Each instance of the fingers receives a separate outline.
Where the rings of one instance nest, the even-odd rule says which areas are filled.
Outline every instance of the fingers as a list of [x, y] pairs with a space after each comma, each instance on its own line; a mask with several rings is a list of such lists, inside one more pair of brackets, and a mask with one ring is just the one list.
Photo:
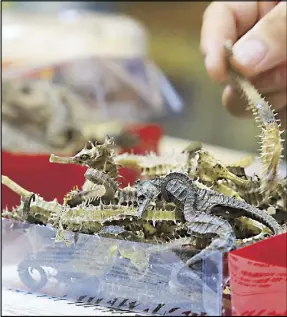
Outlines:
[[224, 89], [222, 95], [222, 103], [232, 115], [237, 117], [240, 118], [250, 118], [252, 117], [252, 113], [246, 110], [247, 103], [246, 102], [231, 85], [227, 85]]
[[252, 84], [262, 93], [264, 94], [279, 91], [287, 87], [287, 66], [285, 61], [283, 64], [279, 65], [273, 69], [261, 74], [256, 76], [251, 79]]
[[261, 19], [263, 17], [277, 5], [280, 1], [259, 1], [257, 2], [258, 8], [258, 16], [257, 20]]
[[[286, 103], [286, 99], [287, 75], [286, 62], [271, 70], [256, 76], [250, 79], [251, 82], [257, 89], [272, 105], [276, 110], [281, 109]], [[245, 118], [251, 117], [251, 113], [245, 111], [246, 103], [239, 95], [235, 90], [228, 85], [225, 89], [222, 96], [222, 101], [223, 103], [233, 115], [240, 117]]]
[[[232, 115], [242, 118], [251, 118], [253, 114], [249, 111], [246, 111], [247, 102], [244, 100], [242, 98], [232, 87], [228, 85], [223, 91], [222, 100], [223, 104]], [[277, 92], [270, 93], [264, 94], [265, 99], [269, 102], [276, 111], [281, 114], [281, 118], [284, 115], [284, 111], [286, 111], [287, 98], [286, 93], [286, 88], [284, 88]], [[285, 118], [282, 119], [286, 122]]]
[[[212, 79], [219, 82], [223, 82], [227, 77], [225, 62], [225, 52], [223, 48], [224, 43], [227, 39], [231, 39], [235, 43], [241, 36], [249, 31], [256, 23], [260, 19], [267, 15], [278, 5], [279, 1], [253, 1], [251, 2], [213, 2], [209, 5], [204, 14], [201, 35], [201, 41], [200, 45], [202, 51], [205, 56], [205, 62], [208, 73]], [[278, 10], [285, 10], [281, 3], [279, 9], [266, 20], [276, 18]]]
[[201, 44], [200, 42], [201, 49], [205, 56], [205, 61], [206, 67], [212, 79], [216, 81], [224, 81], [226, 77], [225, 59], [224, 44], [226, 40], [231, 39], [234, 43], [239, 36], [243, 34], [255, 24], [258, 12], [257, 11], [257, 6], [256, 2], [212, 2], [206, 10], [203, 17], [203, 21], [201, 33]]
[[[287, 3], [282, 1], [257, 2], [213, 2], [206, 10], [204, 14], [201, 35], [201, 49], [205, 56], [205, 65], [210, 76], [214, 81], [222, 82], [227, 79], [224, 45], [225, 41], [229, 39], [235, 43], [233, 50], [234, 57], [233, 61], [235, 68], [248, 78], [266, 98], [278, 112], [283, 125], [284, 123], [286, 128], [286, 92], [287, 78], [286, 67], [286, 39], [287, 35], [286, 28], [286, 21]], [[245, 110], [246, 104], [230, 86], [226, 86], [222, 98], [223, 103], [233, 115], [243, 118], [253, 116]]]
[[261, 20], [256, 23], [254, 27], [239, 39], [234, 45], [233, 50], [234, 59], [236, 62], [238, 70], [246, 76], [254, 76], [260, 73], [265, 72], [286, 61], [286, 38], [287, 34], [286, 29], [286, 17], [287, 3], [283, 0], [264, 16]]

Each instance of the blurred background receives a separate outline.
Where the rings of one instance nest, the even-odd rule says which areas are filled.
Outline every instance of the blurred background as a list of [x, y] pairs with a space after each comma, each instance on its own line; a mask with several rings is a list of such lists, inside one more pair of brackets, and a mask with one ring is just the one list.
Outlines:
[[118, 13], [127, 15], [141, 23], [146, 28], [148, 56], [163, 72], [170, 81], [183, 102], [184, 108], [181, 113], [157, 118], [153, 118], [149, 120], [162, 125], [166, 134], [175, 137], [201, 141], [206, 143], [239, 150], [257, 152], [257, 145], [255, 136], [258, 132], [253, 120], [241, 120], [233, 117], [222, 107], [221, 100], [222, 87], [210, 81], [204, 66], [204, 61], [199, 49], [200, 33], [203, 12], [210, 2], [182, 2], [178, 1], [168, 2], [71, 2], [24, 2], [2, 3], [7, 13], [9, 10], [45, 13], [57, 13], [64, 9], [83, 9], [93, 12], [114, 13]]

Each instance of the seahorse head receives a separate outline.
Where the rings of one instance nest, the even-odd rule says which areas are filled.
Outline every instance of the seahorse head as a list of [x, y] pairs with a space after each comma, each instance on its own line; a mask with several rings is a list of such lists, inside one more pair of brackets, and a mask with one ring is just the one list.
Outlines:
[[50, 162], [54, 163], [67, 164], [76, 164], [83, 165], [94, 168], [100, 163], [104, 164], [103, 163], [113, 158], [114, 154], [115, 144], [112, 137], [106, 136], [104, 144], [100, 144], [89, 142], [90, 146], [88, 149], [87, 143], [83, 149], [74, 156], [70, 157], [60, 157], [53, 154], [50, 157]]

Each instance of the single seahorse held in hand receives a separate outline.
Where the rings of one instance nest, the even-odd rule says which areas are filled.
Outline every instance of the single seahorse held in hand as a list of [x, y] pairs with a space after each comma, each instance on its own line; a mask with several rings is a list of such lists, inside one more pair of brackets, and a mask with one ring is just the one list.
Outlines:
[[249, 81], [242, 75], [232, 67], [230, 60], [233, 54], [232, 51], [232, 43], [230, 40], [225, 42], [225, 47], [227, 58], [227, 68], [231, 79], [235, 87], [248, 102], [247, 110], [251, 110], [261, 130], [260, 141], [261, 146], [260, 157], [262, 168], [262, 181], [261, 191], [273, 192], [276, 188], [278, 183], [278, 169], [282, 156], [283, 146], [282, 144], [284, 140], [280, 138], [283, 132], [281, 129], [280, 119], [276, 118], [276, 114], [274, 110]]

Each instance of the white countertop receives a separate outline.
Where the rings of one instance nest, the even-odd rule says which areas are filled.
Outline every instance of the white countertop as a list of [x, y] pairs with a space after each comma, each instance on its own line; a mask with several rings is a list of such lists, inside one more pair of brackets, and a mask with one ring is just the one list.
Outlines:
[[54, 299], [47, 296], [39, 297], [27, 292], [8, 290], [3, 288], [2, 293], [2, 312], [1, 316], [72, 316], [114, 316], [118, 315], [123, 316], [134, 316], [139, 314], [126, 312], [97, 306], [91, 306], [77, 303], [64, 299]]

